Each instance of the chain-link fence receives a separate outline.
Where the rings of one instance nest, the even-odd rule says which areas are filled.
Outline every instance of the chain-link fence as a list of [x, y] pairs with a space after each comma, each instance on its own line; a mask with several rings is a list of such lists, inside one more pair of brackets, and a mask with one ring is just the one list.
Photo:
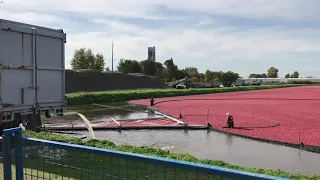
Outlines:
[[[225, 179], [280, 179], [280, 178], [250, 173], [205, 165], [174, 160], [154, 157], [130, 153], [90, 147], [37, 139], [23, 138], [19, 140], [15, 140], [20, 137], [15, 135], [14, 146], [13, 148], [5, 146], [4, 157], [9, 156], [12, 158], [4, 158], [3, 161], [5, 165], [4, 172], [7, 173], [4, 180], [9, 180], [8, 172], [13, 179], [38, 180], [61, 180], [68, 179], [72, 180], [76, 179], [91, 180], [148, 180], [152, 179], [157, 180], [202, 180]], [[12, 138], [7, 134], [5, 140]], [[20, 148], [17, 142], [21, 142], [22, 146]], [[12, 140], [8, 140], [7, 145]], [[17, 130], [15, 134], [20, 133]]]
[[204, 179], [220, 179], [220, 175], [213, 176], [208, 173], [202, 173], [195, 170], [189, 170], [185, 168], [181, 168], [159, 163], [150, 159], [139, 160], [139, 158], [128, 158], [120, 154], [113, 156], [116, 154], [90, 152], [86, 151], [80, 151], [76, 149], [67, 149], [59, 147], [54, 147], [43, 144], [39, 144], [33, 141], [28, 141], [28, 143], [24, 148], [24, 173], [25, 179], [88, 179], [97, 180], [118, 179], [125, 180], [129, 179], [133, 180], [156, 179], [162, 180], [163, 179]]

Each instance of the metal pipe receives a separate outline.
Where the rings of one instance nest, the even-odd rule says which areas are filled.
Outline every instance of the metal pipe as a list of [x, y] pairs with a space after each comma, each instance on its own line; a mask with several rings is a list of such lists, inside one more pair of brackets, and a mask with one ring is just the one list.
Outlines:
[[24, 88], [22, 88], [21, 91], [21, 104], [24, 104]]
[[[69, 116], [78, 115], [78, 112], [66, 112], [68, 113], [64, 113], [63, 116]], [[50, 114], [51, 117], [58, 117], [58, 115], [56, 114]]]
[[62, 87], [63, 85], [62, 90], [62, 97], [63, 95], [62, 99], [65, 101], [66, 101], [65, 90], [65, 43], [66, 42], [62, 41], [62, 70], [63, 68], [62, 72], [63, 70], [62, 79]]
[[[93, 105], [100, 106], [108, 108], [112, 108], [126, 110], [127, 111], [140, 113], [144, 113], [148, 114], [148, 112], [139, 111], [130, 109], [123, 108], [119, 107], [115, 107], [101, 104], [93, 103], [91, 104]], [[155, 111], [155, 115], [159, 115], [162, 116], [162, 114], [157, 114]]]

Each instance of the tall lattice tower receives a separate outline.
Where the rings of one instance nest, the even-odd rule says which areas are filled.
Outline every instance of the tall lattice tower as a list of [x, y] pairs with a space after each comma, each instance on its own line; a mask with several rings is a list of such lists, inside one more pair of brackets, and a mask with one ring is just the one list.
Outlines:
[[156, 59], [156, 53], [155, 46], [151, 47], [148, 47], [148, 60], [150, 60], [155, 61]]

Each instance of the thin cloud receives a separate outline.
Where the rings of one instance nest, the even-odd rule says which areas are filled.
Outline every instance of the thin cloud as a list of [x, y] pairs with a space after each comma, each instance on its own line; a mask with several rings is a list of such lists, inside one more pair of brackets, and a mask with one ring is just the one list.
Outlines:
[[[107, 61], [106, 65], [110, 66], [111, 48], [111, 40], [116, 43], [114, 60], [118, 61], [121, 57], [140, 60], [147, 59], [147, 46], [156, 46], [157, 52], [157, 60], [161, 62], [172, 57], [180, 67], [193, 66], [198, 67], [201, 72], [210, 67], [214, 70], [231, 70], [239, 72], [244, 76], [252, 72], [264, 71], [271, 65], [278, 67], [284, 74], [296, 68], [301, 74], [316, 76], [320, 75], [316, 70], [320, 63], [316, 64], [320, 56], [320, 32], [316, 29], [299, 27], [293, 28], [286, 28], [280, 24], [274, 27], [258, 26], [252, 29], [230, 24], [226, 26], [219, 26], [219, 16], [230, 17], [245, 17], [249, 23], [252, 18], [262, 21], [272, 18], [288, 21], [293, 21], [317, 23], [319, 15], [320, 3], [314, 0], [305, 1], [299, 0], [244, 0], [240, 1], [236, 0], [211, 1], [207, 0], [187, 0], [183, 1], [175, 0], [136, 0], [130, 1], [112, 0], [108, 1], [102, 0], [81, 1], [77, 0], [64, 1], [60, 0], [34, 0], [30, 1], [20, 0], [10, 0], [0, 5], [0, 17], [7, 19], [51, 27], [67, 29], [71, 32], [67, 34], [66, 57], [66, 65], [70, 68], [70, 60], [75, 49], [83, 47], [91, 48], [96, 53], [103, 53]], [[77, 25], [91, 27], [86, 29], [73, 26], [69, 16], [75, 14]], [[162, 13], [158, 12], [167, 7], [168, 9]], [[152, 26], [156, 24], [156, 28]]]

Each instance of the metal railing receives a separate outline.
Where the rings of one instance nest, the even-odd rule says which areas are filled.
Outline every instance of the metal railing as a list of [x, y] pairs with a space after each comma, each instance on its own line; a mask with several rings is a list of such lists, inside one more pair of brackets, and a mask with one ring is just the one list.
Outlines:
[[19, 179], [56, 180], [73, 179], [94, 180], [111, 180], [115, 179], [122, 180], [178, 180], [182, 179], [187, 180], [239, 179], [243, 179], [247, 180], [252, 179], [284, 179], [281, 178], [235, 170], [194, 163], [130, 153], [79, 145], [29, 138], [22, 138], [20, 127], [15, 129], [5, 130], [3, 138], [3, 159], [0, 163], [3, 163], [4, 180]]
[[[3, 155], [2, 146], [0, 146], [0, 180], [4, 180], [4, 175], [3, 168], [4, 170], [3, 165]], [[1, 136], [0, 142], [2, 142], [2, 138]]]

